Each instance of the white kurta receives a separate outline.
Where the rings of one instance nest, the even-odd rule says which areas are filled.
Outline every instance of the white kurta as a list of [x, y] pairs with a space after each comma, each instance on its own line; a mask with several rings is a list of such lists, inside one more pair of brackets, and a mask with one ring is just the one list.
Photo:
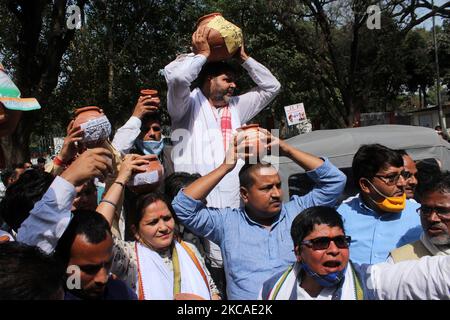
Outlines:
[[[172, 153], [175, 171], [181, 171], [206, 175], [220, 165], [224, 160], [225, 155], [222, 134], [220, 128], [220, 117], [215, 116], [213, 108], [199, 88], [190, 91], [191, 83], [196, 79], [207, 59], [202, 55], [189, 54], [180, 56], [164, 68], [164, 74], [168, 85], [167, 106], [172, 122], [172, 140], [175, 146]], [[280, 89], [280, 84], [267, 68], [260, 64], [255, 60], [249, 57], [242, 65], [248, 72], [257, 87], [242, 95], [231, 98], [229, 105], [231, 113], [232, 129], [233, 134], [240, 127], [259, 113], [276, 95]], [[243, 164], [242, 160], [231, 173], [226, 175], [207, 197], [208, 206], [220, 208], [240, 206], [238, 173]], [[220, 255], [209, 253], [213, 266], [221, 267], [221, 260]], [[213, 246], [212, 251], [220, 252], [217, 246]]]

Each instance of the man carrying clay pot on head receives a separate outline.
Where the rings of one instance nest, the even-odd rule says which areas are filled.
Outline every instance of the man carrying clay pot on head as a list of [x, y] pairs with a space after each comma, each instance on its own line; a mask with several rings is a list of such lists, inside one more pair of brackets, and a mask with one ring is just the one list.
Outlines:
[[[168, 86], [167, 101], [167, 106], [172, 123], [174, 148], [172, 152], [175, 172], [182, 171], [190, 173], [198, 173], [203, 176], [211, 172], [222, 163], [232, 135], [236, 130], [254, 117], [275, 98], [280, 89], [281, 85], [268, 69], [254, 59], [248, 56], [242, 43], [234, 56], [241, 64], [255, 83], [256, 87], [250, 91], [238, 96], [233, 96], [236, 88], [234, 70], [228, 63], [221, 61], [210, 61], [211, 47], [208, 43], [208, 36], [212, 29], [207, 24], [199, 27], [192, 36], [193, 53], [182, 55], [165, 67], [164, 74]], [[240, 206], [238, 173], [244, 162], [240, 162], [232, 172], [225, 177], [209, 194], [206, 200], [209, 206], [219, 208]], [[211, 261], [211, 272], [214, 278], [214, 269], [221, 273], [223, 265], [219, 247], [209, 241], [205, 246], [208, 257]], [[190, 86], [197, 79], [198, 87], [191, 91]], [[220, 281], [215, 277], [216, 283], [220, 285]]]

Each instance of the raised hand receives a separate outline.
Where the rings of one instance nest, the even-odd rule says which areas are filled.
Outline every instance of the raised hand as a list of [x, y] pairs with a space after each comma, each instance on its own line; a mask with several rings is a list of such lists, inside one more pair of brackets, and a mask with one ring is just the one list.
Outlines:
[[205, 26], [202, 26], [195, 31], [192, 36], [192, 40], [193, 52], [196, 54], [201, 54], [205, 56], [207, 59], [210, 55], [211, 51], [209, 44], [207, 40], [209, 33], [211, 29]]
[[76, 187], [81, 185], [91, 179], [96, 177], [103, 181], [113, 170], [112, 165], [112, 155], [109, 150], [102, 148], [96, 148], [92, 149], [89, 149], [82, 153], [60, 176]]
[[135, 154], [127, 154], [123, 160], [116, 180], [124, 184], [128, 182], [133, 173], [145, 172], [145, 168], [144, 165], [149, 164], [149, 160], [154, 156], [152, 155], [143, 156]]
[[154, 97], [147, 95], [149, 96], [141, 96], [139, 97], [134, 109], [132, 116], [139, 117], [137, 118], [142, 119], [146, 114], [151, 113], [158, 111], [160, 103], [160, 101], [159, 97]]
[[238, 50], [237, 50], [233, 57], [238, 60], [241, 62], [239, 63], [244, 63], [249, 57], [247, 53], [245, 52], [244, 39], [241, 46]]
[[78, 126], [73, 128], [74, 119], [69, 124], [67, 128], [67, 135], [64, 140], [62, 148], [58, 155], [58, 157], [63, 163], [67, 163], [71, 161], [76, 155], [78, 150], [77, 149], [76, 142], [81, 142], [83, 138], [83, 130]]

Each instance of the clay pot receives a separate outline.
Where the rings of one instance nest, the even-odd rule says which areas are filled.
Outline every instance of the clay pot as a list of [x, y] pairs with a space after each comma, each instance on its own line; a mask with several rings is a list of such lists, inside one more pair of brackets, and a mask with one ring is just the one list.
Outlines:
[[[264, 134], [258, 130], [259, 126], [259, 124], [251, 124], [242, 127], [238, 129], [238, 131], [242, 131], [242, 133], [247, 141], [246, 143], [248, 144], [248, 148], [245, 148], [245, 152], [252, 153], [254, 153], [253, 154], [252, 158], [256, 158], [259, 162], [261, 152], [263, 151], [263, 146], [261, 143], [261, 139], [265, 138]], [[248, 161], [248, 158], [244, 159]]]
[[74, 115], [74, 120], [73, 127], [79, 126], [84, 123], [90, 120], [100, 117], [104, 115], [99, 107], [95, 106], [86, 106], [88, 107], [84, 107], [76, 109]]
[[210, 61], [218, 61], [228, 59], [232, 57], [243, 43], [243, 38], [241, 29], [223, 18], [221, 13], [216, 12], [200, 17], [197, 22], [197, 29], [202, 26], [207, 25], [214, 19], [217, 17], [221, 17], [220, 21], [216, 20], [218, 22], [213, 26], [209, 25], [210, 31], [207, 40], [210, 46], [211, 53], [208, 59]]
[[153, 97], [157, 97], [158, 96], [158, 92], [157, 90], [149, 89], [142, 89], [140, 92], [141, 96], [147, 96], [149, 95]]
[[145, 159], [151, 163], [148, 164], [141, 167], [147, 171], [135, 174], [130, 178], [130, 180], [127, 184], [130, 190], [138, 194], [146, 193], [155, 191], [159, 186], [163, 178], [164, 171], [163, 167], [161, 163], [156, 155], [147, 155]]

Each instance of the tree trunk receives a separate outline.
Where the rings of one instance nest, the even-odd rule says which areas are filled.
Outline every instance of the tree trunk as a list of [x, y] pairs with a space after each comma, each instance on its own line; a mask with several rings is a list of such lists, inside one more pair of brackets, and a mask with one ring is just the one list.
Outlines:
[[[4, 152], [6, 165], [29, 160], [30, 154], [29, 150], [30, 138], [33, 129], [33, 125], [44, 111], [49, 98], [57, 84], [61, 68], [61, 60], [74, 36], [76, 30], [67, 30], [65, 17], [67, 5], [67, 0], [54, 0], [51, 12], [51, 24], [47, 35], [47, 47], [39, 43], [43, 24], [47, 19], [42, 16], [49, 2], [45, 0], [23, 1], [10, 1], [10, 9], [17, 17], [21, 25], [21, 31], [18, 37], [18, 62], [16, 76], [16, 83], [21, 91], [23, 97], [36, 97], [41, 105], [42, 109], [34, 112], [24, 112], [15, 132], [11, 135], [1, 139], [1, 146]], [[82, 11], [86, 0], [80, 0], [76, 3]]]

